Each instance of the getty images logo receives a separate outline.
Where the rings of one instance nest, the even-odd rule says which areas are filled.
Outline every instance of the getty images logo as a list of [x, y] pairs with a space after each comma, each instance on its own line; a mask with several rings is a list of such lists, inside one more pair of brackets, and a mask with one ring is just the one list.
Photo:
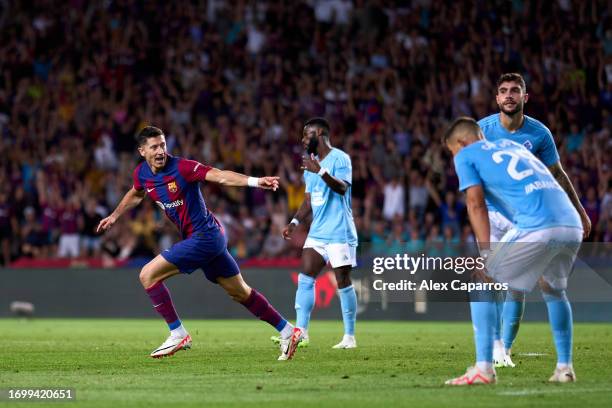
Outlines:
[[156, 203], [162, 210], [169, 209], [177, 207], [182, 206], [184, 203], [182, 199], [180, 199], [169, 203], [163, 203], [160, 201], [155, 201]]

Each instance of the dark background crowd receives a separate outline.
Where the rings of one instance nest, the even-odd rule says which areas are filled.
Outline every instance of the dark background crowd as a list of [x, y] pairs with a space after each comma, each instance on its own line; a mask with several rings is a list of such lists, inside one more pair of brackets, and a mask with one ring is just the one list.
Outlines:
[[303, 200], [299, 142], [303, 121], [312, 116], [324, 116], [332, 123], [332, 143], [348, 152], [353, 162], [353, 210], [361, 241], [390, 245], [402, 242], [457, 242], [473, 240], [452, 163], [440, 143], [441, 133], [452, 118], [462, 114], [480, 118], [496, 112], [494, 80], [503, 72], [519, 72], [525, 77], [530, 97], [525, 112], [550, 127], [565, 167], [594, 225], [589, 241], [612, 241], [612, 137], [612, 15], [607, 1], [537, 0], [491, 1], [264, 1], [65, 1], [0, 1], [0, 232], [3, 264], [20, 257], [108, 257], [118, 259], [151, 256], [179, 238], [172, 226], [149, 199], [102, 237], [94, 232], [98, 221], [110, 212], [132, 184], [132, 171], [139, 161], [133, 136], [147, 123], [164, 129], [170, 153], [251, 175], [280, 175], [283, 188], [278, 193], [202, 185], [206, 203], [227, 229], [232, 253], [239, 258], [296, 256], [304, 233], [285, 243], [279, 233]]

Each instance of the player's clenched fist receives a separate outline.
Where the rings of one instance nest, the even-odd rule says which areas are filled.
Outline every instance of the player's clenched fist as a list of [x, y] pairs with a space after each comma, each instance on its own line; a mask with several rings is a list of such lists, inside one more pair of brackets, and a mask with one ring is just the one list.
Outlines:
[[96, 230], [97, 234], [98, 233], [102, 231], [105, 231], [111, 228], [117, 220], [115, 216], [111, 215], [101, 220]]
[[259, 178], [258, 182], [258, 186], [263, 189], [271, 190], [275, 191], [278, 189], [279, 185], [279, 177], [277, 176], [265, 176], [267, 177], [263, 177]]
[[286, 240], [291, 240], [291, 235], [294, 231], [296, 227], [296, 224], [292, 223], [290, 223], [283, 228], [282, 233], [282, 237]]

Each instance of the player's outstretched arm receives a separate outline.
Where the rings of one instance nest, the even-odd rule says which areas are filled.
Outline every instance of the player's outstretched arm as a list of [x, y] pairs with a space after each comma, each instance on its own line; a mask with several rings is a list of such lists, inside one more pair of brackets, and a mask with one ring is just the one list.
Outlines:
[[137, 206], [143, 199], [145, 195], [145, 190], [136, 190], [133, 186], [124, 196], [121, 201], [118, 205], [116, 209], [107, 217], [101, 220], [95, 232], [105, 231], [111, 228], [120, 217], [127, 211]]
[[270, 176], [255, 178], [257, 177], [251, 177], [238, 173], [232, 171], [222, 170], [216, 168], [212, 168], [205, 174], [205, 180], [211, 182], [227, 186], [244, 187], [248, 186], [251, 187], [256, 187], [264, 189], [276, 191], [279, 186], [279, 177], [275, 176]]
[[319, 174], [322, 178], [324, 182], [328, 185], [331, 190], [341, 195], [344, 195], [348, 189], [348, 185], [345, 181], [333, 176], [329, 174], [325, 169], [321, 175], [321, 167], [319, 161], [315, 158], [314, 154], [309, 155], [311, 156], [305, 155], [303, 156], [301, 170], [304, 170]]
[[300, 207], [296, 213], [294, 217], [288, 225], [283, 228], [282, 235], [285, 240], [291, 240], [291, 235], [299, 224], [304, 221], [311, 211], [310, 197], [310, 193], [305, 193], [305, 197]]
[[583, 207], [575, 190], [567, 174], [562, 167], [560, 161], [548, 167], [549, 169], [556, 180], [567, 194], [580, 216], [583, 226], [583, 237], [585, 238], [589, 236], [591, 231], [591, 221]]
[[485, 201], [484, 191], [481, 185], [473, 185], [466, 190], [466, 204], [469, 218], [481, 251], [490, 249], [489, 240], [490, 242], [490, 227], [487, 207]]

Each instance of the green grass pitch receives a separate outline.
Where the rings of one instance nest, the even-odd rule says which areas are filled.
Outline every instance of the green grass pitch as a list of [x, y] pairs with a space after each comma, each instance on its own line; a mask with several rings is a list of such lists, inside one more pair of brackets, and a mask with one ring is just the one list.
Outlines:
[[414, 322], [358, 322], [358, 350], [331, 350], [331, 346], [341, 339], [341, 322], [314, 321], [311, 328], [311, 346], [306, 349], [299, 349], [294, 359], [287, 362], [277, 362], [278, 351], [268, 339], [274, 332], [266, 324], [256, 321], [184, 321], [194, 340], [193, 349], [159, 360], [149, 358], [148, 353], [162, 342], [167, 335], [164, 324], [157, 320], [11, 320], [0, 320], [0, 388], [23, 387], [58, 387], [76, 389], [77, 401], [64, 403], [14, 403], [0, 402], [0, 406], [33, 407], [185, 407], [194, 406], [277, 407], [328, 406], [357, 407], [387, 406], [438, 407], [575, 407], [609, 407], [612, 400], [612, 324], [575, 324], [575, 365], [578, 381], [574, 384], [548, 384], [555, 360], [550, 330], [546, 324], [523, 323], [515, 349], [515, 369], [498, 369], [499, 383], [495, 386], [451, 388], [442, 385], [447, 378], [461, 374], [473, 360], [472, 333], [470, 323]]

